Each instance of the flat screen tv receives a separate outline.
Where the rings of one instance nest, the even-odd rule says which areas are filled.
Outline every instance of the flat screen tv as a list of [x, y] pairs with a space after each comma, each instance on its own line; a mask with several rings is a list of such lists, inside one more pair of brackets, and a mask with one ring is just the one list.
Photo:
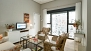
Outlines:
[[16, 23], [16, 29], [19, 30], [26, 29], [27, 28], [27, 24], [22, 22], [20, 23]]

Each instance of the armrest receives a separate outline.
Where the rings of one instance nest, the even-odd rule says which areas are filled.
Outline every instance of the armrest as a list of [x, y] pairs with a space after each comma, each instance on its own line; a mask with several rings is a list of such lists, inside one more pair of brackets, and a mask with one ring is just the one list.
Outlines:
[[55, 43], [45, 41], [44, 44], [51, 46], [56, 46], [56, 44], [53, 44]]
[[45, 41], [44, 44], [44, 51], [51, 51], [51, 47], [53, 46], [57, 46], [49, 42]]
[[54, 41], [56, 41], [58, 37], [59, 36], [53, 36], [52, 39]]
[[23, 45], [19, 44], [14, 46], [18, 47], [16, 48], [21, 48], [22, 46]]
[[8, 36], [4, 37], [3, 38], [4, 43], [5, 42], [9, 40]]
[[17, 50], [21, 50], [19, 49], [23, 46], [20, 44], [19, 45], [15, 45], [15, 49]]

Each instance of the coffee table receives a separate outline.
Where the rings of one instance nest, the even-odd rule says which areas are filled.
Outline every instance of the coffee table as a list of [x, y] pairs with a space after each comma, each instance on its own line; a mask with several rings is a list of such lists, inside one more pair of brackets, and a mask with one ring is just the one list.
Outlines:
[[[28, 47], [27, 46], [28, 40], [31, 39], [26, 36], [24, 36], [20, 38], [20, 45], [22, 41], [23, 43], [23, 49]], [[25, 44], [25, 42], [26, 42], [26, 43]], [[26, 46], [26, 47], [25, 48], [25, 46]]]
[[[44, 48], [39, 45], [39, 44], [43, 42], [43, 41], [36, 38], [32, 38], [25, 36], [24, 36], [20, 38], [20, 44], [22, 39], [23, 40], [23, 49], [24, 47], [24, 43], [26, 47], [27, 49], [28, 45], [27, 43], [29, 43], [30, 45], [30, 43], [35, 45], [35, 51], [37, 51], [38, 48], [36, 47], [40, 47], [42, 49]], [[24, 40], [26, 42], [25, 44], [24, 42]]]
[[44, 48], [42, 47], [38, 44], [43, 43], [43, 41], [35, 38], [31, 38], [31, 40], [30, 38], [28, 42], [35, 45], [35, 51], [39, 50], [38, 49], [39, 46], [42, 50]]

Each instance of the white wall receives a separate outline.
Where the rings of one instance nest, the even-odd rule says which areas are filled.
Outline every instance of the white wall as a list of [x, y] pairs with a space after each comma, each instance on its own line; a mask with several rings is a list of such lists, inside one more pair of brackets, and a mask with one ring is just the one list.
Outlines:
[[[43, 13], [43, 9], [51, 10], [63, 8], [68, 7], [76, 5], [74, 4], [80, 1], [82, 0], [56, 0], [48, 3], [44, 3], [46, 4], [41, 5], [41, 19], [43, 18], [43, 14], [42, 13]], [[42, 22], [43, 23], [41, 20], [41, 28], [43, 26]]]
[[87, 50], [85, 51], [91, 51], [91, 0], [87, 0]]
[[17, 22], [23, 22], [24, 18], [23, 20], [23, 14], [25, 13], [29, 13], [30, 15], [30, 20], [32, 24], [33, 22], [33, 13], [37, 13], [40, 14], [40, 4], [37, 3], [31, 0], [0, 0], [0, 34], [5, 32], [6, 28], [5, 29], [5, 24], [9, 24], [14, 23], [15, 24]]

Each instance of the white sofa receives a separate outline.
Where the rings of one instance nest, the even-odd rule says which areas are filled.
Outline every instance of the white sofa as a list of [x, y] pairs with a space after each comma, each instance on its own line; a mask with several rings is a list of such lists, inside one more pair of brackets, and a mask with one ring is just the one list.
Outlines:
[[0, 51], [19, 51], [20, 49], [20, 45], [17, 45], [17, 46], [12, 43], [8, 41], [8, 37], [4, 37], [2, 41], [0, 41], [1, 42], [0, 45]]

